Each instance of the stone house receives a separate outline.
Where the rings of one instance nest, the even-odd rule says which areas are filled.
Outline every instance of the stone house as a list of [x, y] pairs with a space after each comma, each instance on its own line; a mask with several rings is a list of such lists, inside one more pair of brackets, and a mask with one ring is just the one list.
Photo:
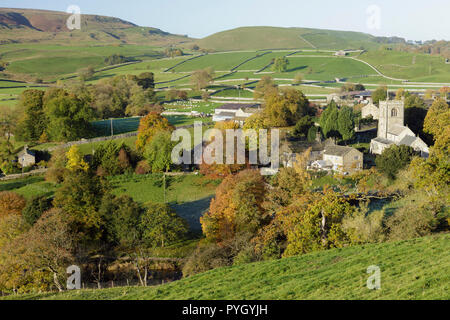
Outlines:
[[323, 154], [323, 160], [327, 166], [331, 167], [333, 171], [336, 171], [344, 173], [352, 173], [363, 169], [363, 159], [364, 161], [363, 153], [352, 147], [340, 146], [335, 145], [326, 147]]
[[18, 163], [23, 167], [28, 167], [36, 164], [36, 155], [34, 151], [29, 150], [27, 146], [25, 146], [23, 150], [18, 154]]

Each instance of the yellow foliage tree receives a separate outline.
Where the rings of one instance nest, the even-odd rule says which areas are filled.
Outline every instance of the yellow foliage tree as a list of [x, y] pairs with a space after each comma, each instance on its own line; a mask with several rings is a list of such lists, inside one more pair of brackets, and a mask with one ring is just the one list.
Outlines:
[[69, 150], [66, 155], [67, 159], [67, 163], [66, 168], [73, 171], [78, 170], [88, 171], [89, 167], [89, 166], [84, 160], [83, 156], [80, 151], [79, 147], [77, 145], [73, 145]]

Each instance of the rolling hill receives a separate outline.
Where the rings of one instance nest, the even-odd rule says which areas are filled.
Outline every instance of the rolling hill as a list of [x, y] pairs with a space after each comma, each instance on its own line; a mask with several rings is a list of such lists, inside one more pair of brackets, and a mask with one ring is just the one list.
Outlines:
[[122, 43], [160, 46], [184, 42], [189, 40], [187, 37], [171, 34], [155, 28], [141, 27], [118, 18], [95, 15], [81, 15], [81, 30], [69, 30], [65, 24], [70, 15], [64, 12], [29, 9], [18, 9], [0, 8], [0, 44], [13, 43], [57, 43], [66, 44], [95, 43], [124, 44]]
[[234, 50], [255, 50], [278, 49], [327, 49], [331, 50], [352, 49], [359, 49], [363, 47], [367, 49], [375, 48], [379, 46], [372, 35], [356, 32], [339, 31], [303, 28], [290, 28], [268, 27], [244, 27], [217, 33], [195, 42], [202, 48], [219, 51]]
[[[312, 253], [296, 257], [217, 269], [165, 285], [147, 288], [137, 287], [118, 288], [101, 290], [86, 290], [67, 292], [60, 294], [54, 293], [8, 297], [14, 299], [103, 300], [128, 299], [139, 300], [182, 299], [193, 300], [216, 299], [232, 300], [237, 299], [251, 300], [270, 299], [342, 299], [346, 300], [365, 299], [450, 299], [450, 234], [442, 234], [434, 236], [405, 241], [351, 247]], [[366, 270], [373, 265], [379, 266], [381, 270], [381, 290], [369, 290], [366, 285], [369, 275]]]

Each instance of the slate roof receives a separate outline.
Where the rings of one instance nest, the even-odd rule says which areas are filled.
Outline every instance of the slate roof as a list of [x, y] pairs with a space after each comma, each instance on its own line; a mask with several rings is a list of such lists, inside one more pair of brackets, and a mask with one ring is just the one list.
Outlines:
[[374, 139], [373, 140], [373, 141], [381, 143], [387, 145], [393, 144], [393, 142], [387, 139], [381, 138], [382, 137], [378, 137]]
[[329, 155], [339, 156], [341, 157], [345, 155], [351, 151], [356, 149], [350, 147], [340, 146], [329, 146], [325, 148], [324, 154]]
[[26, 154], [31, 156], [35, 157], [35, 152], [26, 148], [25, 147], [23, 151], [22, 149], [22, 151], [18, 153], [18, 157], [21, 157]]
[[410, 146], [415, 142], [417, 138], [414, 136], [405, 136], [399, 143], [399, 145], [405, 145]]
[[393, 125], [393, 127], [389, 129], [389, 133], [397, 136], [402, 135], [400, 134], [406, 130], [408, 130], [408, 128], [404, 126], [395, 125], [394, 127]]

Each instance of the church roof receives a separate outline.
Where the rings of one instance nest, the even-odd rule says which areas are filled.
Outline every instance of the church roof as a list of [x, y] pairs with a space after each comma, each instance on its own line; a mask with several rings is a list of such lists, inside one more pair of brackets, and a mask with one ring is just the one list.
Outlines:
[[389, 133], [397, 136], [401, 135], [405, 130], [410, 130], [409, 128], [405, 126], [395, 125], [390, 128], [389, 129]]
[[373, 141], [383, 144], [388, 145], [393, 144], [393, 142], [387, 139], [385, 139], [381, 137], [378, 137], [372, 140]]
[[412, 146], [412, 144], [416, 141], [417, 137], [413, 136], [408, 136], [408, 135], [404, 137], [399, 143], [399, 145], [403, 145]]

